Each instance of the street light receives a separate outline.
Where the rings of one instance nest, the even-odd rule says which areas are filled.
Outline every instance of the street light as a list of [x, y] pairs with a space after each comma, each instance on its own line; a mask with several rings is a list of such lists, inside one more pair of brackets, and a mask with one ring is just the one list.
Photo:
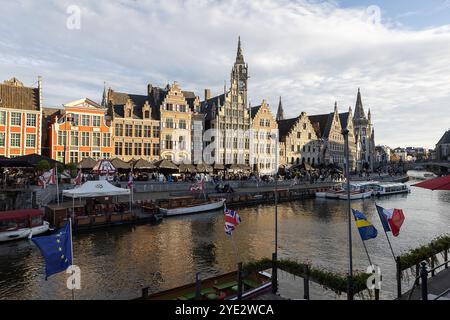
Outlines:
[[[278, 134], [273, 132], [270, 136], [270, 138], [275, 140], [275, 188], [274, 193], [275, 193], [274, 197], [275, 203], [275, 251], [273, 257], [273, 263], [277, 264], [276, 263], [278, 254]], [[276, 293], [278, 285], [277, 278], [277, 273], [271, 275], [273, 277], [275, 281], [272, 281], [273, 285], [273, 293]], [[273, 269], [276, 273], [277, 268], [273, 268]]]
[[352, 259], [352, 249], [351, 218], [352, 214], [351, 211], [350, 188], [349, 160], [349, 139], [348, 141], [349, 129], [342, 129], [342, 135], [344, 136], [345, 144], [345, 157], [346, 161], [345, 168], [347, 191], [348, 216], [348, 239], [349, 261], [349, 269], [347, 293], [348, 300], [353, 300], [353, 295], [352, 280], [353, 276]]

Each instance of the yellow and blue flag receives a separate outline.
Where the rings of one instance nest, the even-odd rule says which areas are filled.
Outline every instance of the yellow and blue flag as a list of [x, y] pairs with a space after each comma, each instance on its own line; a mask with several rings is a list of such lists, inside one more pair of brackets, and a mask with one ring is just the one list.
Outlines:
[[365, 241], [371, 239], [376, 238], [378, 233], [376, 228], [369, 222], [364, 214], [356, 210], [352, 209], [353, 214], [355, 219], [358, 230], [363, 241]]
[[71, 236], [70, 223], [67, 223], [64, 227], [60, 229], [52, 235], [33, 238], [32, 240], [38, 247], [45, 260], [46, 266], [46, 281], [49, 276], [57, 273], [65, 271], [68, 267], [72, 265], [72, 241]]

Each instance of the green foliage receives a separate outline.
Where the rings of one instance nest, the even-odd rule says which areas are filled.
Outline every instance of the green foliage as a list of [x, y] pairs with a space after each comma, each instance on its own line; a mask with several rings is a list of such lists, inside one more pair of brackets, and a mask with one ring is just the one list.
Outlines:
[[[301, 277], [305, 277], [308, 269], [309, 269], [309, 274], [310, 280], [323, 286], [339, 294], [347, 291], [347, 276], [335, 273], [310, 266], [306, 264], [288, 260], [279, 260], [277, 263], [278, 268], [288, 273]], [[244, 266], [244, 270], [250, 273], [265, 270], [272, 268], [272, 261], [266, 258], [258, 261], [249, 263]], [[360, 273], [353, 276], [353, 280], [354, 292], [357, 293], [367, 289], [366, 282], [370, 274]]]
[[75, 163], [70, 163], [66, 164], [66, 169], [69, 170], [70, 173], [72, 177], [75, 177], [77, 174], [77, 164]]
[[412, 250], [404, 255], [400, 256], [400, 262], [402, 271], [410, 268], [415, 266], [423, 261], [430, 261], [431, 259], [436, 260], [435, 256], [440, 253], [446, 250], [450, 249], [450, 235], [445, 235], [437, 238], [428, 244]]
[[41, 160], [37, 163], [36, 168], [37, 170], [41, 172], [47, 171], [51, 169], [49, 162], [46, 160]]

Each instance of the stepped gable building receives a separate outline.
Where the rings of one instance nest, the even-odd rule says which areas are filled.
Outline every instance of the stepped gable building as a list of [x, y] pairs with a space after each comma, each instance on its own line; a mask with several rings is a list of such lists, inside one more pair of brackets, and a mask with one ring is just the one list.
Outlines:
[[210, 94], [210, 90], [205, 89], [205, 99], [202, 103], [202, 112], [206, 114], [206, 129], [212, 131], [212, 138], [206, 142], [209, 152], [205, 152], [205, 161], [209, 163], [250, 165], [250, 152], [249, 131], [251, 127], [251, 117], [247, 99], [248, 85], [248, 65], [245, 63], [242, 51], [240, 38], [239, 37], [236, 59], [231, 74], [231, 85], [229, 90], [225, 89], [223, 94], [213, 97]]
[[280, 140], [280, 165], [288, 166], [301, 164], [305, 163], [311, 165], [320, 164], [323, 160], [320, 151], [321, 144], [318, 137], [315, 129], [306, 113], [302, 112], [299, 117], [278, 121], [278, 125]]
[[106, 109], [92, 100], [85, 98], [68, 103], [64, 105], [64, 110], [52, 109], [45, 110], [50, 118], [48, 129], [48, 138], [47, 140], [50, 152], [50, 157], [62, 163], [77, 163], [86, 158], [93, 158], [94, 160], [107, 159], [111, 158], [113, 152], [111, 145], [112, 130], [110, 122], [105, 117], [105, 113]]
[[115, 92], [109, 88], [107, 95], [108, 113], [111, 117], [114, 129], [113, 139], [114, 143], [114, 154], [126, 162], [132, 159], [143, 158], [149, 160], [155, 160], [163, 158], [179, 162], [191, 162], [191, 142], [192, 116], [195, 112], [200, 110], [200, 99], [193, 92], [182, 91], [176, 81], [172, 85], [168, 85], [164, 88], [155, 87], [149, 84], [146, 95], [136, 95]]
[[278, 129], [278, 125], [268, 105], [264, 99], [261, 105], [251, 108], [252, 126], [252, 135], [250, 138], [251, 150], [251, 165], [254, 171], [259, 173], [261, 175], [265, 175], [274, 174], [278, 167], [276, 154], [277, 150]]
[[436, 147], [435, 151], [436, 155], [436, 160], [445, 161], [450, 161], [450, 130], [447, 130], [437, 144]]
[[357, 98], [353, 120], [354, 125], [356, 146], [357, 158], [357, 170], [373, 170], [374, 158], [375, 154], [374, 129], [372, 123], [370, 108], [366, 117], [362, 101], [360, 89], [358, 89]]
[[15, 157], [32, 154], [41, 154], [42, 128], [41, 122], [42, 120], [42, 78], [38, 77], [37, 87], [27, 87], [21, 82], [17, 78], [13, 78], [0, 84], [0, 155], [7, 157]]

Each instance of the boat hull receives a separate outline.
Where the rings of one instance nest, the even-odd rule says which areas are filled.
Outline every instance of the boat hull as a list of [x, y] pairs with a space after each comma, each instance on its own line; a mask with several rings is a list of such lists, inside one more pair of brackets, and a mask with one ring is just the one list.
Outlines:
[[225, 199], [221, 199], [220, 201], [212, 202], [213, 203], [208, 203], [196, 206], [188, 207], [175, 208], [171, 209], [165, 208], [160, 207], [159, 209], [161, 213], [165, 216], [172, 216], [187, 215], [194, 214], [211, 211], [223, 208], [225, 201]]
[[25, 228], [17, 230], [11, 231], [1, 232], [0, 235], [0, 242], [14, 241], [15, 240], [27, 238], [29, 237], [31, 232], [31, 236], [35, 236], [46, 232], [49, 231], [49, 223], [46, 221], [44, 221], [43, 225], [31, 228]]
[[315, 194], [316, 198], [326, 198], [327, 193], [325, 192], [316, 192]]
[[[373, 192], [371, 191], [367, 191], [365, 192], [351, 193], [350, 196], [350, 200], [359, 200], [364, 199], [371, 198]], [[348, 195], [344, 193], [339, 196], [339, 199], [343, 200], [347, 200], [348, 199]]]

